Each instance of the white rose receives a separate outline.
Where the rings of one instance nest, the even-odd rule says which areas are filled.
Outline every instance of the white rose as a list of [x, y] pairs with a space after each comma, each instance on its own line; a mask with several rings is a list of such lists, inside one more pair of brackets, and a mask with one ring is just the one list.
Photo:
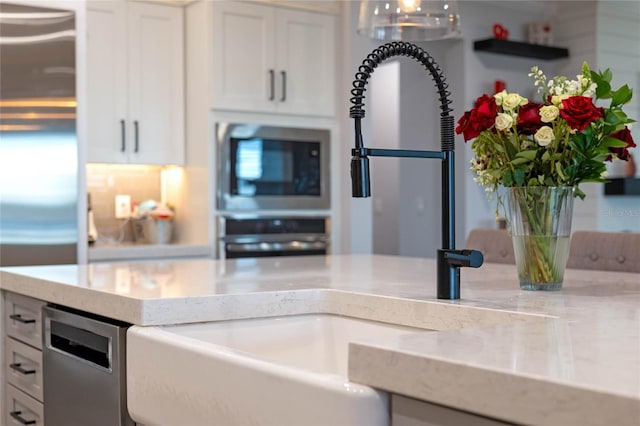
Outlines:
[[506, 90], [502, 90], [501, 92], [494, 94], [494, 97], [498, 106], [502, 105], [503, 101], [503, 100], [507, 95], [507, 94]]
[[495, 121], [495, 128], [501, 131], [507, 129], [508, 129], [512, 126], [513, 122], [513, 117], [509, 114], [504, 113], [500, 113], [496, 116]]
[[548, 126], [543, 126], [535, 133], [534, 138], [540, 146], [547, 146], [554, 140], [554, 136], [552, 128]]
[[544, 106], [540, 108], [539, 113], [542, 122], [546, 123], [550, 123], [551, 122], [557, 118], [559, 114], [559, 110], [556, 106], [552, 105], [547, 105], [549, 106]]
[[552, 96], [551, 99], [552, 104], [553, 104], [559, 107], [561, 106], [562, 100], [566, 99], [570, 97], [571, 96], [567, 94], [563, 94], [563, 95]]
[[524, 105], [528, 103], [528, 99], [524, 98], [516, 93], [508, 93], [502, 100], [502, 105], [503, 109], [507, 110], [511, 110], [518, 106]]

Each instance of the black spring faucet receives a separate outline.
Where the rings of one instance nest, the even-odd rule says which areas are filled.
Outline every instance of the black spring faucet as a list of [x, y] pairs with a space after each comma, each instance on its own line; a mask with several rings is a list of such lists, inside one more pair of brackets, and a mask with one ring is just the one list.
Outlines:
[[[483, 254], [475, 250], [455, 250], [455, 240], [454, 121], [451, 112], [448, 87], [443, 74], [433, 58], [425, 51], [417, 45], [404, 42], [391, 42], [374, 49], [363, 61], [355, 75], [351, 92], [351, 100], [350, 117], [354, 119], [355, 129], [355, 147], [352, 151], [351, 172], [353, 197], [369, 197], [371, 193], [370, 186], [369, 156], [393, 157], [428, 158], [440, 159], [442, 163], [442, 249], [437, 250], [437, 299], [460, 299], [460, 267], [480, 267], [483, 262]], [[363, 100], [367, 82], [377, 65], [393, 56], [410, 56], [426, 67], [435, 83], [439, 96], [441, 113], [440, 120], [441, 151], [374, 149], [364, 147], [361, 129], [361, 119], [365, 116]]]

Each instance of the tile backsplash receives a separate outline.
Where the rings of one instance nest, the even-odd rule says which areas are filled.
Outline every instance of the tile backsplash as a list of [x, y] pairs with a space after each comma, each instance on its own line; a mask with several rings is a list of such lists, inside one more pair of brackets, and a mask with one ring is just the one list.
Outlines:
[[88, 164], [87, 169], [87, 190], [90, 195], [95, 224], [99, 234], [98, 243], [130, 242], [134, 241], [132, 225], [129, 220], [115, 218], [115, 195], [130, 195], [132, 203], [138, 203], [151, 199], [161, 202], [162, 190], [161, 168], [153, 166], [128, 166], [122, 165]]

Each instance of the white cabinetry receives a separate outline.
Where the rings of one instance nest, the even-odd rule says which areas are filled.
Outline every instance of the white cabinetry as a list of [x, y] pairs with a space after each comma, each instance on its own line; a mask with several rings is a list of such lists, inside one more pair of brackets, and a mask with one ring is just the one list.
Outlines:
[[87, 2], [87, 24], [88, 136], [87, 161], [106, 163], [164, 164], [184, 164], [184, 93], [183, 12], [181, 7], [123, 0], [97, 0]]
[[276, 7], [263, 4], [232, 2], [213, 2], [213, 107], [217, 109], [325, 116], [334, 116], [335, 53], [334, 16], [324, 14]]
[[39, 426], [43, 426], [42, 358], [42, 318], [41, 309], [45, 302], [5, 291], [4, 296], [4, 307], [2, 321], [5, 325], [4, 336], [5, 350], [3, 365], [5, 381], [2, 385], [5, 390], [6, 417], [0, 423], [8, 425], [18, 425], [29, 424]]

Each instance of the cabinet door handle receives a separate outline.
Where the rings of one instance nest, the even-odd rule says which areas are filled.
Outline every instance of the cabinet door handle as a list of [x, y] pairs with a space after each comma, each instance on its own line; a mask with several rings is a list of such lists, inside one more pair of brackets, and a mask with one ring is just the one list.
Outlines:
[[16, 371], [22, 373], [20, 374], [26, 375], [35, 374], [36, 370], [27, 370], [23, 368], [21, 363], [12, 363], [14, 364], [10, 364], [10, 368]]
[[273, 101], [275, 98], [275, 73], [273, 69], [269, 69], [270, 83], [270, 92], [269, 101]]
[[36, 424], [36, 420], [27, 420], [25, 419], [21, 416], [22, 412], [20, 411], [12, 411], [11, 413], [10, 411], [10, 416], [15, 419], [20, 423], [24, 425], [29, 425]]
[[134, 142], [134, 152], [137, 153], [139, 152], [139, 124], [137, 120], [135, 121], [134, 122], [134, 133], [135, 137]]
[[125, 124], [125, 120], [120, 120], [121, 130], [121, 152], [125, 152], [126, 146], [126, 137]]
[[282, 70], [284, 71], [281, 71], [282, 83], [282, 93], [281, 102], [284, 102], [286, 99], [286, 71]]
[[13, 314], [8, 317], [11, 319], [17, 321], [23, 324], [29, 324], [34, 323], [37, 321], [34, 319], [28, 319], [22, 318], [22, 315], [20, 314]]

